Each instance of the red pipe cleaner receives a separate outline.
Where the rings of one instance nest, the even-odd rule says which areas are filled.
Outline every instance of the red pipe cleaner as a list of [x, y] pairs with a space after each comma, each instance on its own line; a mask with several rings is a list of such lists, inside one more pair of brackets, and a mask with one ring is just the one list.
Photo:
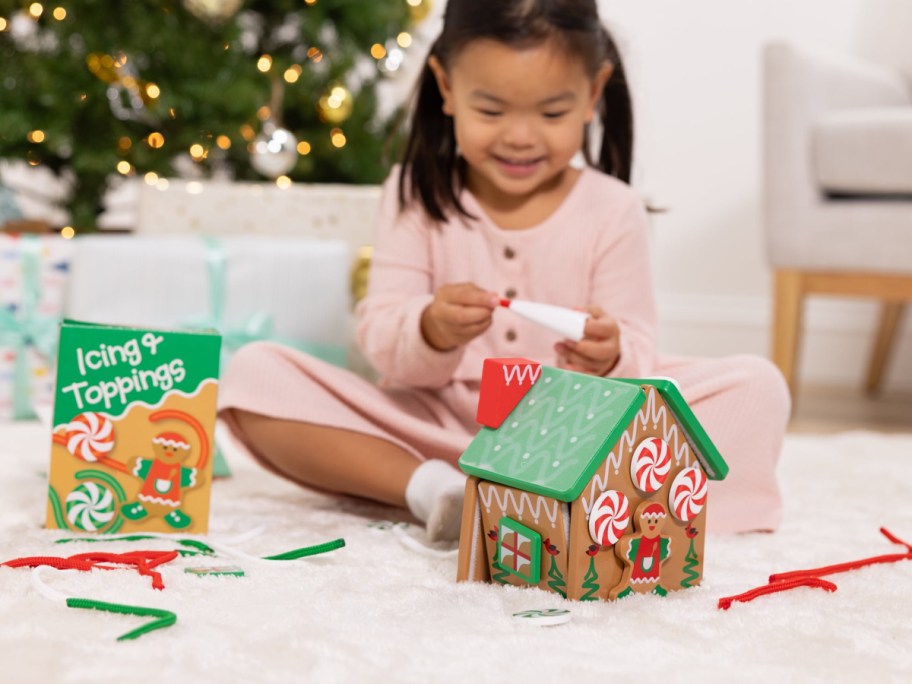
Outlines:
[[107, 570], [116, 569], [120, 566], [134, 566], [138, 573], [151, 578], [153, 588], [160, 590], [164, 588], [161, 574], [152, 569], [162, 564], [171, 561], [179, 555], [176, 550], [166, 551], [151, 550], [149, 551], [136, 551], [120, 554], [101, 552], [93, 552], [74, 555], [66, 558], [58, 557], [27, 557], [9, 560], [0, 564], [0, 566], [17, 567], [35, 567], [45, 565], [60, 569], [73, 569], [83, 571], [90, 571], [95, 568]]
[[728, 609], [734, 601], [747, 602], [759, 596], [780, 592], [802, 586], [809, 586], [823, 588], [831, 592], [837, 589], [836, 585], [828, 581], [820, 579], [821, 576], [835, 574], [875, 564], [897, 562], [903, 560], [912, 560], [912, 545], [898, 538], [885, 528], [881, 526], [880, 531], [890, 542], [907, 547], [907, 553], [884, 555], [817, 568], [780, 573], [770, 575], [768, 585], [756, 588], [735, 596], [719, 598], [718, 609]]
[[892, 542], [907, 547], [907, 553], [882, 555], [859, 560], [826, 566], [820, 568], [801, 570], [774, 574], [769, 577], [769, 582], [776, 582], [793, 578], [805, 576], [819, 577], [848, 571], [875, 564], [898, 562], [902, 560], [912, 559], [912, 545], [901, 540], [891, 533], [887, 529], [882, 527], [879, 531]]

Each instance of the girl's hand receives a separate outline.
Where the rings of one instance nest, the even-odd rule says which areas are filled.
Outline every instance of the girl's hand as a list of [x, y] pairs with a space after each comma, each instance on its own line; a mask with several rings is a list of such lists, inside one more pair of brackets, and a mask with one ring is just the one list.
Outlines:
[[585, 322], [584, 337], [581, 341], [566, 340], [556, 343], [554, 349], [558, 356], [558, 366], [565, 369], [599, 376], [603, 376], [612, 370], [618, 361], [620, 353], [620, 332], [617, 320], [607, 315], [600, 307], [590, 307], [586, 309], [591, 317]]
[[471, 283], [445, 284], [435, 292], [434, 300], [423, 311], [421, 319], [421, 331], [427, 343], [432, 347], [440, 351], [449, 351], [470, 341], [485, 331], [491, 324], [493, 310], [498, 306], [499, 300], [497, 293], [483, 290]]

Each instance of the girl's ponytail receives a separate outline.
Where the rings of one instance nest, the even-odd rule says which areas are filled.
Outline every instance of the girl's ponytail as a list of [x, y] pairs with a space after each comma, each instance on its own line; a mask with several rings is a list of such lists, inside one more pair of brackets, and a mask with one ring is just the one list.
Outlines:
[[[613, 66], [612, 74], [604, 88], [599, 109], [602, 135], [597, 168], [628, 183], [631, 177], [634, 128], [632, 102], [623, 62], [619, 50], [607, 29], [601, 26], [601, 31], [607, 59]], [[588, 144], [585, 149], [588, 155]]]
[[[417, 87], [417, 95], [403, 155], [401, 173], [399, 179], [399, 203], [401, 209], [414, 200], [418, 200], [431, 218], [441, 222], [446, 221], [446, 210], [452, 207], [465, 214], [455, 190], [454, 174], [462, 175], [458, 166], [456, 145], [452, 119], [443, 112], [443, 101], [431, 68], [425, 63]], [[429, 52], [436, 55], [437, 45], [436, 41]]]

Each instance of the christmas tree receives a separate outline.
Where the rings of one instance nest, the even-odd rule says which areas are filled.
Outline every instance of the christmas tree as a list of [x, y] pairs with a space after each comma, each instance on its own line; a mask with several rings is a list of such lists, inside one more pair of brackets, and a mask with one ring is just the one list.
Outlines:
[[566, 598], [566, 582], [557, 564], [556, 557], [552, 554], [548, 576], [550, 579], [547, 584], [555, 592]]
[[586, 593], [580, 596], [580, 601], [594, 601], [598, 599], [597, 593], [599, 589], [598, 580], [598, 573], [595, 569], [595, 556], [589, 556], [589, 568], [586, 572], [586, 575], [583, 579], [583, 589], [586, 589]]
[[686, 529], [686, 534], [690, 541], [689, 548], [685, 558], [683, 569], [684, 578], [681, 582], [682, 587], [689, 587], [694, 586], [699, 583], [701, 577], [700, 572], [700, 561], [695, 549], [695, 544], [694, 539], [697, 533], [696, 529], [689, 525]]
[[93, 226], [107, 182], [112, 175], [141, 176], [151, 183], [164, 176], [217, 174], [240, 180], [275, 178], [279, 181], [373, 183], [381, 181], [388, 170], [388, 144], [397, 113], [380, 114], [376, 86], [386, 75], [398, 69], [411, 43], [410, 27], [427, 13], [430, 0], [134, 0], [114, 3], [101, 0], [57, 0], [51, 4], [21, 0], [0, 0], [0, 156], [45, 166], [71, 179], [72, 191], [69, 206], [76, 227]]
[[580, 598], [580, 600], [597, 600], [597, 593], [600, 588], [598, 582], [599, 579], [595, 564], [595, 557], [598, 552], [598, 547], [593, 545], [589, 547], [587, 554], [590, 558], [589, 566], [583, 581], [582, 587], [587, 590]]

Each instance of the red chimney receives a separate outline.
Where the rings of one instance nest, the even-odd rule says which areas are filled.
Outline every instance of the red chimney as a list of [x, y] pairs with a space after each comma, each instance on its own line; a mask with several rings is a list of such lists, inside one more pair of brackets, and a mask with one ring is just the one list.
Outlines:
[[477, 420], [480, 424], [494, 429], [498, 428], [513, 410], [539, 377], [541, 370], [541, 364], [522, 358], [489, 358], [484, 361], [479, 402], [477, 413]]

